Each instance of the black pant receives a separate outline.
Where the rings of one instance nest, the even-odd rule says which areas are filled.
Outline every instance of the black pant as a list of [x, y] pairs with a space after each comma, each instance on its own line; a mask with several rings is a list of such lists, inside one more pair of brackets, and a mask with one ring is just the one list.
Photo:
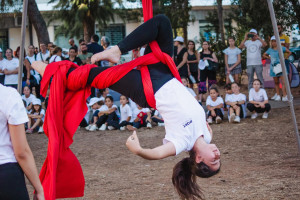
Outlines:
[[271, 110], [271, 107], [269, 103], [265, 104], [265, 108], [257, 107], [254, 106], [254, 104], [250, 103], [247, 104], [247, 109], [251, 112], [255, 111], [255, 112], [259, 113], [268, 112]]
[[[173, 37], [171, 25], [169, 20], [166, 16], [162, 15], [157, 15], [140, 26], [136, 29], [119, 43], [118, 46], [122, 53], [123, 53], [142, 46], [156, 40], [161, 50], [171, 56], [173, 55]], [[140, 70], [132, 70], [122, 78], [116, 83], [109, 87], [112, 89], [130, 98], [135, 102], [142, 107], [149, 107], [144, 92], [141, 76]], [[149, 71], [151, 79], [153, 86], [154, 94], [167, 82], [173, 78], [173, 76], [168, 66], [164, 65], [164, 64], [160, 62], [148, 66]], [[97, 67], [91, 69], [88, 79], [87, 84], [91, 84], [95, 77], [103, 71], [107, 69], [106, 67]], [[148, 45], [144, 53], [147, 54], [151, 52], [149, 45]]]
[[153, 117], [151, 118], [153, 122], [158, 123], [164, 123], [164, 120], [159, 119], [157, 118]]
[[4, 85], [4, 83], [5, 75], [0, 75], [0, 84]]
[[29, 197], [25, 182], [24, 174], [21, 168], [18, 163], [6, 163], [8, 164], [4, 164], [0, 165], [0, 199], [7, 200], [29, 200]]
[[[216, 116], [222, 117], [220, 118], [223, 119], [223, 114], [221, 109], [219, 108], [218, 108], [214, 109], [214, 110], [216, 114]], [[208, 112], [208, 117], [211, 116], [211, 111]], [[216, 117], [211, 117], [215, 120]]]
[[107, 125], [110, 126], [114, 126], [116, 128], [119, 124], [119, 119], [117, 115], [116, 116], [116, 112], [113, 112], [107, 115], [106, 114], [99, 117], [99, 118], [96, 123], [97, 127], [99, 127], [105, 123], [107, 122]]

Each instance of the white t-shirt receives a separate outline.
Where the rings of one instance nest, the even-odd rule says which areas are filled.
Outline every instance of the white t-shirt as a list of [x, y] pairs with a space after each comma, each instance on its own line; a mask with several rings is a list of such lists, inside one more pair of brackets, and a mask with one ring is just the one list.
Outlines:
[[245, 43], [245, 45], [247, 49], [247, 66], [252, 65], [262, 65], [261, 50], [262, 44], [260, 40], [254, 40], [256, 41], [248, 40]]
[[44, 54], [41, 52], [40, 52], [36, 55], [36, 59], [37, 61], [41, 61], [45, 62], [50, 55], [49, 51], [45, 51], [47, 52]]
[[[98, 109], [101, 113], [101, 111], [106, 111], [110, 109], [105, 105], [103, 105]], [[116, 111], [115, 111], [117, 115], [120, 115], [118, 109], [118, 107], [117, 106], [113, 104], [112, 107], [112, 108], [116, 108]]]
[[160, 117], [158, 118], [162, 118], [162, 117], [158, 110], [155, 110], [154, 115], [155, 116]]
[[228, 102], [231, 94], [226, 94], [225, 97], [225, 103]]
[[138, 114], [141, 112], [147, 113], [151, 111], [150, 110], [149, 108], [145, 108], [139, 109], [137, 107], [133, 110], [132, 115], [132, 119], [129, 121], [132, 122], [136, 119]]
[[[5, 69], [6, 69], [10, 71], [17, 69], [19, 66], [19, 60], [15, 58], [10, 59], [12, 60], [8, 60], [6, 59], [3, 65], [4, 65], [3, 71]], [[5, 75], [5, 79], [4, 83], [5, 85], [18, 84], [18, 74], [11, 74], [9, 75]]]
[[206, 124], [206, 116], [203, 108], [197, 101], [187, 90], [185, 86], [180, 83], [177, 79], [173, 78], [162, 86], [155, 94], [156, 104], [156, 108], [160, 113], [164, 120], [166, 133], [163, 143], [172, 142], [175, 147], [176, 151], [176, 155], [184, 151], [190, 151], [193, 147], [197, 139], [202, 135], [206, 143], [210, 143], [212, 138]]
[[213, 101], [209, 95], [206, 100], [206, 106], [208, 106], [208, 105], [213, 107], [216, 106], [221, 105], [219, 104], [224, 104], [224, 102], [222, 98], [223, 97], [217, 97], [216, 101]]
[[[38, 83], [40, 82], [40, 78], [39, 74], [36, 70], [32, 69], [30, 70], [30, 74], [34, 76]], [[27, 59], [30, 63], [31, 64], [38, 59], [35, 58], [35, 55], [34, 55], [30, 57], [28, 56], [26, 56], [25, 59]]]
[[229, 96], [227, 101], [230, 102], [245, 101], [246, 101], [246, 95], [245, 95], [241, 93], [237, 94], [232, 94]]
[[265, 90], [266, 89], [260, 88], [258, 92], [256, 92], [254, 88], [251, 88], [249, 92], [249, 101], [253, 101], [262, 102], [266, 100], [268, 100], [267, 94]]
[[131, 117], [132, 119], [132, 111], [129, 105], [127, 104], [123, 105], [125, 106], [121, 105], [120, 106], [120, 110], [121, 114], [120, 118], [120, 122], [125, 121], [126, 121], [128, 117]]
[[8, 124], [15, 125], [19, 125], [28, 122], [28, 118], [27, 115], [26, 110], [19, 94], [14, 88], [6, 87], [0, 84], [0, 112], [0, 165], [7, 163], [17, 162], [14, 153], [8, 128]]
[[196, 95], [193, 89], [192, 89], [188, 87], [186, 87], [188, 91], [192, 94], [193, 97], [196, 97]]
[[[40, 113], [36, 112], [35, 111], [32, 115], [43, 115], [42, 120], [44, 123], [45, 114], [45, 110], [43, 109], [41, 109]], [[29, 112], [31, 114], [32, 110]]]
[[[3, 70], [5, 61], [6, 59], [3, 58], [0, 62], [0, 70]], [[4, 73], [0, 73], [0, 75], [4, 75]]]
[[60, 56], [56, 55], [54, 55], [50, 58], [49, 63], [55, 62], [58, 62], [62, 60]]
[[227, 55], [228, 55], [228, 64], [234, 64], [236, 63], [238, 59], [238, 55], [241, 54], [241, 50], [240, 49], [236, 47], [233, 49], [232, 49], [229, 47], [227, 48], [222, 52]]
[[28, 98], [24, 95], [22, 95], [22, 99], [26, 102], [26, 108], [31, 102], [32, 104], [32, 101], [37, 97], [35, 95], [31, 94], [30, 95]]

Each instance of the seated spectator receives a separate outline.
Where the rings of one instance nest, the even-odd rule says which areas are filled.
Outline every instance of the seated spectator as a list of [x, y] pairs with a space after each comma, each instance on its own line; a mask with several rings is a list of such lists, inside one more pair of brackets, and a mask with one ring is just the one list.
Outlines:
[[24, 100], [26, 104], [26, 106], [25, 106], [27, 111], [30, 111], [32, 108], [32, 103], [34, 100], [35, 99], [36, 99], [35, 95], [31, 94], [31, 91], [29, 87], [27, 86], [26, 85], [23, 89], [22, 101], [23, 100]]
[[33, 108], [28, 115], [29, 120], [28, 123], [28, 128], [26, 131], [26, 133], [30, 134], [37, 130], [40, 135], [43, 131], [43, 126], [45, 111], [46, 110], [42, 109], [41, 100], [39, 99], [34, 99], [32, 103], [33, 104]]
[[134, 110], [133, 114], [132, 125], [127, 125], [127, 129], [131, 131], [137, 130], [138, 129], [142, 127], [152, 128], [151, 121], [151, 112], [149, 108], [143, 108], [138, 105], [137, 104], [137, 109]]
[[77, 49], [75, 47], [71, 47], [69, 50], [69, 57], [65, 60], [68, 60], [80, 66], [82, 65], [82, 62], [80, 58], [78, 57], [77, 56]]
[[197, 96], [193, 89], [192, 89], [188, 86], [189, 84], [188, 78], [186, 77], [181, 77], [182, 84], [185, 86], [186, 86], [187, 90], [191, 93], [191, 95], [197, 99]]
[[245, 117], [246, 114], [243, 105], [245, 104], [246, 100], [246, 95], [240, 93], [240, 88], [238, 84], [234, 82], [234, 83], [231, 84], [231, 87], [233, 94], [230, 95], [227, 100], [226, 103], [229, 107], [229, 122], [231, 123], [233, 122], [240, 123], [240, 119]]
[[78, 55], [78, 56], [81, 60], [84, 66], [85, 63], [86, 64], [90, 64], [90, 60], [93, 55], [93, 53], [87, 51], [87, 45], [85, 43], [81, 43], [83, 44], [80, 44], [81, 54]]
[[132, 110], [130, 106], [129, 105], [129, 100], [127, 96], [121, 95], [120, 98], [120, 117], [120, 123], [117, 127], [115, 124], [115, 128], [120, 128], [121, 131], [126, 130], [126, 126], [130, 124], [130, 120], [132, 119]]
[[82, 121], [80, 125], [81, 127], [85, 127], [85, 129], [90, 131], [91, 127], [94, 125], [95, 127], [92, 129], [95, 129], [95, 131], [97, 127], [96, 127], [96, 123], [98, 119], [98, 117], [97, 113], [95, 114], [96, 111], [101, 108], [104, 104], [104, 100], [105, 99], [101, 98], [94, 97], [89, 100], [91, 101], [87, 104], [88, 108], [88, 111], [86, 115]]
[[6, 59], [3, 64], [3, 71], [5, 75], [5, 77], [4, 82], [5, 86], [13, 87], [13, 88], [17, 89], [18, 83], [18, 78], [19, 64], [19, 60], [13, 57], [13, 53], [12, 49], [8, 48], [7, 50], [6, 48]]
[[269, 103], [268, 102], [268, 97], [266, 92], [265, 89], [261, 88], [261, 83], [259, 79], [255, 79], [253, 82], [253, 88], [250, 89], [249, 94], [249, 102], [247, 105], [248, 110], [252, 113], [251, 118], [252, 119], [258, 118], [257, 117], [258, 113], [263, 113], [262, 118], [264, 119], [268, 118], [268, 112], [270, 111], [271, 107]]
[[153, 122], [157, 123], [158, 126], [164, 126], [164, 121], [158, 110], [155, 110], [154, 114], [151, 118]]
[[109, 88], [104, 88], [106, 89], [100, 89], [98, 94], [96, 95], [100, 97], [98, 98], [104, 98], [104, 99], [108, 96], [110, 96], [109, 92]]
[[[224, 88], [225, 88], [225, 101], [226, 103], [227, 102], [229, 97], [232, 93], [231, 87], [231, 83], [227, 83], [229, 84], [226, 84]], [[228, 110], [227, 107], [229, 108], [229, 106], [225, 103], [224, 106], [224, 110], [227, 111]]]
[[[94, 114], [95, 115], [93, 116], [98, 115], [98, 119], [96, 122], [95, 127], [93, 124], [89, 131], [93, 131], [97, 130], [98, 127], [100, 129], [98, 130], [104, 131], [108, 128], [110, 130], [111, 130], [115, 129], [113, 125], [116, 123], [119, 123], [119, 119], [117, 115], [117, 106], [113, 104], [113, 97], [109, 96], [108, 95], [105, 99], [105, 105], [101, 106], [101, 108], [97, 110]], [[95, 117], [94, 120], [95, 122]]]
[[49, 61], [49, 63], [56, 62], [58, 62], [62, 60], [62, 48], [58, 47], [55, 47], [53, 51], [52, 50], [52, 55]]
[[217, 124], [218, 124], [222, 122], [223, 118], [223, 112], [224, 102], [222, 98], [222, 97], [219, 96], [219, 93], [217, 88], [212, 86], [209, 90], [209, 95], [206, 100], [206, 104], [208, 111], [208, 117], [207, 121], [210, 125], [214, 119]]

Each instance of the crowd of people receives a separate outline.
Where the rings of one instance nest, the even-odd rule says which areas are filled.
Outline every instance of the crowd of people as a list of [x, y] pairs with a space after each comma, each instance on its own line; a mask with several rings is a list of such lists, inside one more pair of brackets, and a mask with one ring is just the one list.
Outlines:
[[[250, 110], [252, 119], [256, 118], [258, 113], [263, 113], [262, 117], [266, 119], [271, 108], [264, 87], [262, 59], [271, 59], [271, 63], [270, 76], [274, 78], [276, 92], [271, 99], [277, 101], [288, 101], [286, 90], [284, 84], [282, 84], [282, 96], [280, 92], [280, 81], [283, 82], [282, 71], [275, 71], [280, 67], [280, 63], [275, 36], [271, 37], [270, 48], [262, 54], [262, 48], [268, 44], [260, 37], [255, 29], [252, 29], [246, 33], [243, 41], [237, 46], [234, 37], [228, 37], [228, 48], [223, 50], [225, 64], [226, 84], [225, 89], [226, 93], [224, 101], [218, 90], [216, 75], [219, 62], [215, 52], [210, 48], [210, 43], [207, 41], [202, 42], [202, 48], [201, 52], [196, 51], [195, 42], [190, 39], [187, 43], [187, 49], [184, 45], [184, 39], [179, 36], [174, 39], [174, 54], [173, 58], [182, 79], [182, 83], [186, 86], [188, 90], [201, 105], [204, 101], [207, 109], [207, 119], [208, 123], [216, 122], [221, 123], [224, 117], [224, 111], [228, 111], [228, 116], [229, 122], [238, 122], [246, 116], [246, 109]], [[43, 132], [42, 126], [47, 104], [47, 100], [40, 95], [40, 86], [41, 76], [31, 67], [31, 63], [35, 61], [41, 61], [47, 64], [64, 60], [68, 60], [80, 66], [91, 63], [91, 57], [95, 54], [111, 48], [109, 38], [104, 36], [100, 39], [98, 35], [93, 35], [89, 42], [79, 39], [79, 48], [72, 37], [69, 40], [70, 47], [68, 52], [64, 52], [62, 48], [50, 42], [48, 44], [40, 43], [39, 48], [29, 45], [24, 54], [24, 60], [22, 80], [23, 92], [22, 98], [28, 114], [29, 120], [27, 127], [26, 133], [31, 133], [35, 131], [39, 133]], [[89, 110], [81, 125], [85, 127], [89, 131], [113, 129], [127, 130], [134, 130], [141, 127], [151, 128], [153, 123], [163, 127], [163, 120], [158, 112], [154, 110], [141, 107], [125, 96], [121, 96], [117, 101], [120, 101], [120, 107], [114, 106], [114, 98], [108, 93], [109, 89], [101, 91], [92, 88], [91, 98], [87, 104]], [[0, 83], [6, 86], [17, 88], [20, 51], [20, 46], [14, 51], [9, 48], [5, 50], [5, 57], [3, 53], [0, 48]], [[247, 73], [249, 82], [248, 87], [249, 92], [248, 97], [248, 104], [246, 95], [240, 93], [240, 77], [242, 72], [241, 59], [242, 49], [246, 49]], [[278, 26], [285, 59], [290, 55], [289, 46], [289, 38], [283, 32], [282, 24]], [[146, 46], [132, 50], [132, 60], [143, 55]], [[104, 60], [96, 64], [106, 68], [115, 64]], [[258, 78], [254, 79], [254, 72]], [[286, 71], [290, 72], [288, 66]], [[34, 87], [35, 95], [32, 93]]]

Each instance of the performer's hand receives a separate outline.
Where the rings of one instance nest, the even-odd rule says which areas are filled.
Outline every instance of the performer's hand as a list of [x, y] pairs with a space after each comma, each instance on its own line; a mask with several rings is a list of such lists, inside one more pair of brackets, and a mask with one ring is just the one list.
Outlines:
[[138, 137], [137, 136], [136, 131], [134, 131], [132, 135], [128, 137], [130, 138], [127, 139], [126, 145], [127, 147], [132, 153], [137, 154], [138, 154], [141, 149], [141, 148]]

